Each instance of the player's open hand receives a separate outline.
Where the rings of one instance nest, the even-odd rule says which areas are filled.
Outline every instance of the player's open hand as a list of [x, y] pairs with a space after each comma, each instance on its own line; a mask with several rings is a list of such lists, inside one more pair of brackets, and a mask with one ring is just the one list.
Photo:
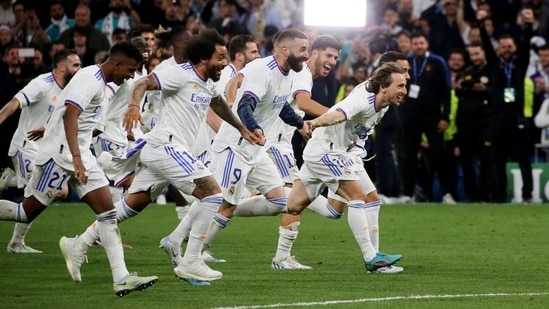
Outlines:
[[143, 125], [144, 123], [139, 108], [132, 108], [132, 106], [130, 106], [127, 110], [124, 116], [123, 125], [124, 129], [128, 132], [130, 132], [139, 125]]
[[28, 139], [32, 141], [36, 141], [42, 138], [45, 132], [45, 127], [41, 127], [36, 129], [28, 131], [27, 134]]

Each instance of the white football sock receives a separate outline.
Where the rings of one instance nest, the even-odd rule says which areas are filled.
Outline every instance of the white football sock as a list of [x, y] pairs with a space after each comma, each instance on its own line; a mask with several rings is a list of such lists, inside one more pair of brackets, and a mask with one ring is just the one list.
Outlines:
[[307, 209], [308, 209], [324, 217], [331, 219], [339, 219], [341, 218], [343, 214], [337, 211], [329, 204], [325, 196], [320, 195], [308, 205]]
[[17, 203], [7, 200], [0, 200], [0, 220], [7, 221], [11, 221], [25, 223], [29, 223], [25, 212], [23, 208], [22, 203]]
[[113, 209], [97, 215], [97, 228], [102, 245], [107, 255], [111, 269], [113, 278], [113, 282], [117, 283], [122, 281], [129, 273], [125, 265], [123, 248], [119, 230], [117, 226], [117, 218], [116, 210]]
[[192, 224], [189, 236], [189, 238], [183, 258], [187, 262], [200, 260], [200, 258], [203, 246], [203, 239], [207, 232], [214, 215], [218, 210], [223, 200], [222, 194], [218, 194], [209, 196], [197, 202], [197, 207], [200, 211], [197, 212]]
[[191, 229], [192, 223], [198, 212], [201, 211], [197, 199], [189, 206], [184, 207], [188, 207], [188, 211], [184, 217], [180, 221], [178, 225], [172, 232], [168, 237], [169, 241], [180, 248], [185, 238], [188, 237]]
[[19, 244], [24, 243], [25, 237], [28, 232], [30, 228], [32, 223], [16, 223], [15, 225], [10, 243], [17, 244]]
[[189, 205], [183, 206], [177, 206], [176, 204], [175, 210], [177, 214], [178, 219], [181, 220], [186, 216], [190, 209], [190, 207]]
[[364, 210], [367, 220], [369, 228], [370, 236], [370, 240], [374, 248], [379, 252], [379, 214], [381, 205], [381, 201], [375, 201], [366, 204]]
[[364, 211], [365, 203], [360, 200], [356, 200], [348, 202], [348, 212], [347, 216], [348, 220], [348, 224], [361, 250], [363, 257], [364, 261], [369, 261], [375, 257], [377, 252], [373, 246], [370, 239], [370, 235], [367, 218]]
[[213, 214], [213, 218], [210, 223], [206, 234], [206, 237], [203, 242], [203, 250], [207, 249], [213, 242], [217, 235], [221, 230], [226, 228], [229, 223], [231, 219], [224, 216], [218, 213]]
[[282, 212], [282, 208], [278, 205], [267, 199], [262, 195], [258, 195], [247, 198], [241, 199], [238, 203], [234, 212], [234, 216], [242, 217], [265, 216], [273, 216], [278, 214]]
[[298, 231], [300, 222], [295, 222], [285, 227], [279, 226], [279, 237], [277, 249], [274, 259], [278, 260], [282, 260], [290, 256], [291, 252], [292, 246], [298, 235]]
[[[95, 221], [87, 228], [85, 232], [80, 235], [76, 240], [76, 245], [79, 250], [83, 253], [87, 252], [88, 248], [92, 246], [96, 241], [100, 240], [100, 236], [98, 230], [97, 221]], [[133, 217], [140, 213], [132, 209], [128, 206], [124, 198], [123, 198], [116, 203], [115, 204], [116, 216], [117, 222], [122, 222], [132, 217]]]

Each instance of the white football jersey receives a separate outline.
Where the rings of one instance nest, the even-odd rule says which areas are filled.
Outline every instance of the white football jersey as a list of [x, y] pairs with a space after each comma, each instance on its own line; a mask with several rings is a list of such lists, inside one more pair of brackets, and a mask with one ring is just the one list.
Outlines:
[[307, 161], [319, 161], [325, 154], [336, 155], [341, 155], [352, 149], [358, 143], [363, 142], [371, 133], [374, 127], [382, 118], [388, 109], [388, 106], [378, 111], [375, 107], [375, 102], [376, 94], [366, 91], [366, 81], [355, 87], [351, 93], [343, 100], [332, 107], [329, 111], [339, 110], [344, 113], [346, 117], [346, 121], [330, 126], [317, 128], [313, 132], [312, 139], [308, 141], [303, 153], [303, 159]]
[[100, 66], [96, 65], [92, 65], [79, 70], [64, 89], [59, 96], [61, 105], [57, 106], [50, 119], [46, 127], [45, 134], [40, 145], [40, 151], [37, 155], [36, 162], [37, 165], [42, 165], [52, 158], [59, 165], [65, 169], [73, 171], [72, 155], [69, 149], [66, 138], [63, 120], [63, 116], [68, 104], [80, 109], [81, 113], [78, 118], [78, 143], [82, 161], [87, 170], [94, 164], [95, 158], [90, 150], [90, 145], [92, 141], [92, 133], [100, 116], [102, 108], [102, 104], [106, 89], [106, 81]]
[[13, 156], [24, 146], [27, 151], [38, 152], [39, 141], [31, 141], [27, 139], [27, 132], [40, 127], [44, 125], [57, 105], [62, 88], [57, 83], [52, 72], [37, 76], [32, 80], [21, 90], [14, 96], [20, 103], [21, 112], [17, 128], [13, 136], [8, 153], [9, 156]]
[[125, 80], [120, 86], [118, 86], [112, 82], [107, 84], [107, 94], [105, 98], [104, 109], [100, 119], [102, 130], [101, 138], [109, 141], [121, 146], [126, 146], [128, 143], [127, 134], [122, 124], [124, 116], [128, 108], [128, 103], [130, 99], [133, 83], [138, 79], [146, 75], [146, 73], [140, 73], [136, 71], [134, 74], [134, 78]]
[[157, 125], [150, 132], [145, 135], [145, 139], [150, 143], [154, 145], [162, 145], [172, 143], [178, 143], [191, 150], [196, 140], [199, 126], [205, 115], [205, 111], [214, 97], [219, 95], [215, 87], [215, 83], [210, 79], [205, 80], [198, 74], [190, 63], [186, 63], [176, 66], [171, 66], [160, 71], [151, 73], [155, 78], [158, 84], [158, 88], [162, 90], [162, 108], [158, 111], [159, 116]]
[[[248, 64], [238, 73], [244, 76], [243, 82], [237, 93], [236, 99], [233, 108], [233, 112], [237, 115], [238, 103], [243, 94], [247, 94], [255, 97], [258, 101], [257, 105], [253, 113], [254, 119], [263, 130], [265, 137], [274, 130], [275, 121], [278, 117], [282, 108], [291, 95], [291, 79], [288, 72], [283, 72], [272, 55], [268, 57], [254, 60]], [[236, 129], [227, 123], [223, 123], [211, 146], [213, 150], [219, 152], [229, 147], [244, 161], [252, 164], [262, 157], [257, 154], [266, 151], [264, 147], [253, 145], [244, 140]]]
[[[161, 90], [154, 90], [152, 91], [148, 91], [146, 96], [146, 100], [144, 110], [150, 111], [156, 113], [156, 111], [160, 109], [161, 103], [162, 102], [161, 95]], [[170, 67], [178, 65], [175, 60], [174, 56], [164, 60], [156, 66], [152, 72], [157, 72]]]
[[225, 90], [226, 86], [230, 79], [237, 75], [237, 71], [233, 64], [229, 64], [221, 71], [221, 75], [219, 80], [216, 83], [216, 87], [219, 94], [225, 99], [226, 99]]
[[[200, 124], [197, 138], [192, 150], [194, 155], [199, 156], [203, 154], [207, 151], [210, 151], [211, 143], [215, 137], [216, 133], [207, 123], [205, 117]], [[216, 88], [220, 96], [226, 99], [225, 93], [225, 89], [227, 84], [231, 78], [235, 76], [237, 72], [233, 64], [229, 64], [222, 70], [220, 78], [216, 83]]]
[[[302, 117], [306, 114], [298, 108], [295, 98], [296, 94], [302, 92], [310, 93], [313, 86], [313, 81], [311, 72], [308, 65], [305, 61], [303, 64], [303, 68], [300, 72], [290, 71], [290, 75], [292, 82], [291, 96], [288, 102], [297, 114]], [[266, 149], [268, 149], [272, 146], [276, 145], [280, 149], [285, 149], [293, 153], [292, 143], [291, 141], [296, 127], [286, 124], [279, 116], [273, 125], [274, 131], [267, 133], [269, 134], [266, 138]]]

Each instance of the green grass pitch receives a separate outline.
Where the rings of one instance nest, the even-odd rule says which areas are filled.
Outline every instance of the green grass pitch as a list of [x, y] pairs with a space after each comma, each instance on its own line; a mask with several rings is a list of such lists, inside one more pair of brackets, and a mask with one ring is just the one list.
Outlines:
[[82, 204], [54, 204], [35, 221], [27, 239], [27, 244], [45, 253], [23, 255], [6, 253], [5, 247], [12, 233], [13, 222], [0, 222], [1, 245], [0, 262], [3, 285], [0, 289], [0, 307], [5, 308], [233, 308], [454, 308], [549, 308], [549, 207], [525, 205], [492, 205], [466, 204], [450, 206], [434, 204], [390, 205], [382, 206], [380, 219], [382, 252], [403, 254], [403, 259], [398, 264], [406, 269], [400, 274], [367, 274], [358, 248], [344, 218], [337, 220], [326, 219], [310, 212], [304, 214], [298, 239], [294, 245], [293, 252], [301, 263], [313, 266], [313, 270], [274, 270], [269, 267], [276, 248], [279, 217], [234, 218], [226, 230], [220, 233], [211, 249], [216, 255], [227, 259], [228, 263], [210, 264], [212, 268], [223, 272], [224, 278], [205, 287], [194, 287], [176, 279], [167, 257], [158, 246], [160, 239], [170, 232], [178, 222], [173, 206], [150, 205], [141, 215], [119, 225], [124, 243], [132, 245], [133, 249], [124, 250], [128, 270], [144, 275], [156, 275], [160, 278], [155, 286], [145, 291], [132, 293], [122, 298], [113, 295], [110, 269], [106, 256], [101, 247], [95, 246], [88, 251], [89, 262], [82, 267], [82, 282], [78, 284], [71, 282], [58, 246], [60, 236], [73, 236], [83, 231], [94, 218], [92, 211]]

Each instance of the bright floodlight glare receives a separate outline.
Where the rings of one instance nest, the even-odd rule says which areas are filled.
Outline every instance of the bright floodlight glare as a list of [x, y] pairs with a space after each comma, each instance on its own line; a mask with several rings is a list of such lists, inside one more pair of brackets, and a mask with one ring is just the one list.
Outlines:
[[304, 24], [308, 26], [333, 27], [364, 27], [366, 24], [366, 0], [304, 0]]

